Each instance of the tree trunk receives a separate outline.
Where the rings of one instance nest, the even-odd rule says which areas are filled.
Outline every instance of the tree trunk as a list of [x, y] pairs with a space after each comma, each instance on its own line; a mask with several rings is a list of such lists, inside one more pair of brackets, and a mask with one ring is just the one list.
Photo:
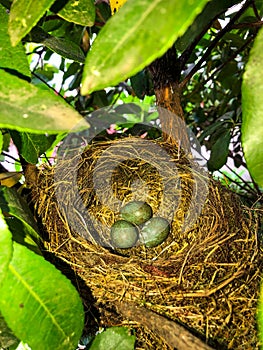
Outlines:
[[159, 113], [163, 136], [164, 141], [168, 142], [171, 144], [175, 144], [179, 147], [184, 147], [189, 148], [189, 144], [184, 118], [183, 110], [181, 104], [181, 90], [180, 85], [181, 65], [179, 60], [178, 60], [176, 51], [173, 47], [165, 53], [165, 55], [155, 61], [149, 66], [149, 70], [152, 76], [157, 105], [160, 108]]

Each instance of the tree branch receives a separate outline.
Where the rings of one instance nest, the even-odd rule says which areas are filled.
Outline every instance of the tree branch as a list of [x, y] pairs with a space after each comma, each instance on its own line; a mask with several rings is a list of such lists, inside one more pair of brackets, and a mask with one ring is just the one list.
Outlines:
[[127, 319], [133, 320], [146, 327], [153, 332], [161, 337], [171, 348], [179, 350], [213, 350], [212, 348], [191, 333], [185, 328], [177, 323], [157, 314], [154, 312], [143, 307], [139, 307], [131, 303], [125, 302], [115, 302], [117, 309], [123, 316], [129, 318]]
[[194, 67], [190, 72], [183, 80], [180, 84], [180, 88], [183, 88], [197, 71], [201, 68], [202, 64], [206, 61], [210, 54], [217, 44], [227, 32], [231, 30], [235, 22], [251, 4], [251, 1], [247, 1], [244, 5], [233, 17], [229, 22], [218, 34], [207, 49], [204, 54], [199, 60]]
[[255, 28], [263, 26], [263, 21], [259, 20], [261, 21], [240, 23], [239, 23], [235, 25], [232, 26], [232, 29], [243, 29], [257, 27]]
[[226, 65], [230, 62], [241, 52], [254, 40], [255, 36], [254, 35], [250, 37], [240, 48], [235, 51], [233, 55], [232, 55], [216, 69], [214, 71], [202, 84], [204, 85], [214, 77], [214, 75], [223, 69], [225, 65]]

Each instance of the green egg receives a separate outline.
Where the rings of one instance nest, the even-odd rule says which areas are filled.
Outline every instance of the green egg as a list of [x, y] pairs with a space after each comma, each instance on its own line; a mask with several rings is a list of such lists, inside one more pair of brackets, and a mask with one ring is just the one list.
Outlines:
[[167, 237], [169, 233], [170, 229], [170, 225], [168, 221], [164, 218], [160, 217], [153, 217], [145, 223], [141, 230], [141, 242], [147, 247], [153, 247], [157, 246], [163, 242]]
[[128, 203], [123, 207], [122, 207], [120, 211], [122, 219], [123, 219], [132, 223], [136, 225], [141, 225], [152, 217], [152, 209], [150, 205], [145, 202], [141, 201], [133, 201]]
[[118, 220], [112, 225], [110, 234], [111, 240], [111, 244], [116, 248], [124, 248], [122, 249], [133, 247], [135, 244], [138, 238], [138, 229], [131, 223], [124, 220]]

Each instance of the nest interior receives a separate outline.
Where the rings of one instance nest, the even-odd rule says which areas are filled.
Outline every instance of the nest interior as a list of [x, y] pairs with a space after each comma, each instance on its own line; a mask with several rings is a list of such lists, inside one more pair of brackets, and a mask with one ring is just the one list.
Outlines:
[[[71, 154], [60, 160], [55, 167], [46, 167], [40, 170], [38, 180], [33, 190], [36, 209], [48, 234], [45, 244], [46, 249], [67, 263], [84, 282], [91, 291], [103, 314], [102, 318], [105, 325], [119, 324], [130, 325], [136, 329], [137, 339], [137, 349], [175, 347], [161, 332], [162, 325], [152, 327], [122, 313], [122, 318], [113, 318], [112, 311], [119, 302], [142, 306], [148, 310], [184, 325], [221, 349], [255, 349], [259, 347], [256, 324], [256, 316], [262, 261], [262, 256], [257, 235], [259, 219], [259, 213], [244, 206], [238, 196], [210, 178], [195, 161], [175, 147], [162, 142], [132, 137], [114, 141], [101, 141], [92, 143], [81, 153]], [[110, 227], [118, 219], [121, 206], [132, 200], [141, 200], [151, 204], [154, 215], [168, 218], [171, 228], [168, 238], [156, 248], [146, 248], [143, 244], [127, 249], [113, 249], [110, 240]]]

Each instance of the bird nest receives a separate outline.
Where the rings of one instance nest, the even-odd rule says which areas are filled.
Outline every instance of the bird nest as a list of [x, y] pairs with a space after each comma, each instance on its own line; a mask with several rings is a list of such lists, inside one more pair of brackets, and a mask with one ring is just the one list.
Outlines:
[[[47, 235], [45, 245], [48, 251], [67, 263], [84, 282], [101, 308], [101, 323], [107, 326], [117, 324], [129, 325], [137, 331], [137, 349], [168, 349], [180, 346], [171, 339], [173, 331], [164, 333], [164, 319], [175, 325], [182, 324], [192, 332], [219, 349], [255, 349], [259, 346], [255, 318], [259, 293], [260, 273], [262, 259], [257, 235], [259, 213], [242, 205], [239, 197], [210, 178], [194, 159], [177, 148], [161, 141], [151, 141], [132, 137], [119, 140], [94, 142], [77, 154], [68, 152], [55, 167], [46, 167], [40, 170], [37, 183], [33, 190], [36, 209]], [[171, 223], [169, 237], [157, 247], [147, 249], [142, 243], [128, 249], [117, 249], [110, 244], [110, 226], [119, 219], [120, 208], [131, 200], [141, 200], [151, 205], [154, 215], [166, 218]], [[143, 317], [148, 312], [150, 317]]]

